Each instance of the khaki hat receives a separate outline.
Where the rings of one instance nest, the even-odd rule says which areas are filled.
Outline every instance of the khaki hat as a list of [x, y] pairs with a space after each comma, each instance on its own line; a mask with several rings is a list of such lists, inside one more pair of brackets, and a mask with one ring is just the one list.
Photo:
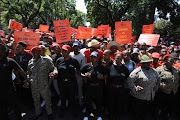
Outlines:
[[94, 39], [93, 40], [92, 39], [90, 43], [88, 43], [88, 47], [99, 47], [100, 45], [98, 41]]
[[116, 46], [118, 49], [118, 51], [121, 47], [119, 43], [115, 41], [112, 41], [108, 43], [107, 48], [108, 49], [109, 49], [113, 46]]
[[152, 60], [154, 59], [149, 59], [151, 58], [147, 55], [145, 54], [141, 56], [141, 60], [140, 63], [145, 63], [154, 61]]

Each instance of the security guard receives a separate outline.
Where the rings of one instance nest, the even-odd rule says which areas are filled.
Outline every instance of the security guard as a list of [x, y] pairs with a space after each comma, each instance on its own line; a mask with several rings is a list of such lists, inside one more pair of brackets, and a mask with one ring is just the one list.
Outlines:
[[[168, 118], [170, 116], [171, 117], [175, 117], [172, 115], [178, 114], [175, 112], [177, 112], [179, 108], [176, 109], [176, 107], [179, 101], [178, 102], [177, 95], [178, 88], [179, 86], [180, 72], [178, 68], [173, 66], [174, 61], [171, 55], [168, 54], [163, 57], [164, 64], [161, 66], [157, 68], [157, 70], [160, 75], [162, 79], [160, 86], [159, 96], [158, 97], [158, 101], [162, 112], [161, 116], [162, 115], [163, 120], [167, 120]], [[169, 114], [169, 116], [167, 115]]]
[[131, 93], [130, 93], [133, 97], [133, 101], [132, 99], [133, 104], [133, 108], [135, 115], [136, 120], [145, 120], [145, 119], [149, 113], [152, 114], [153, 104], [155, 93], [158, 89], [160, 84], [161, 79], [159, 75], [155, 69], [150, 67], [150, 61], [151, 63], [152, 59], [150, 59], [148, 55], [144, 54], [146, 55], [142, 55], [141, 60], [142, 66], [137, 68], [133, 71], [131, 73], [129, 76], [128, 80], [129, 86], [131, 90]]
[[33, 58], [29, 61], [28, 66], [28, 73], [31, 84], [32, 97], [33, 97], [35, 109], [36, 115], [33, 119], [37, 119], [38, 118], [42, 115], [41, 112], [40, 96], [42, 97], [46, 104], [46, 108], [48, 116], [48, 120], [52, 120], [53, 119], [52, 115], [51, 100], [49, 92], [49, 86], [48, 81], [49, 75], [49, 71], [54, 71], [50, 73], [50, 78], [54, 78], [54, 76], [57, 76], [57, 71], [53, 64], [49, 59], [41, 57], [40, 55], [41, 53], [41, 48], [37, 46], [34, 46], [31, 51], [33, 52]]

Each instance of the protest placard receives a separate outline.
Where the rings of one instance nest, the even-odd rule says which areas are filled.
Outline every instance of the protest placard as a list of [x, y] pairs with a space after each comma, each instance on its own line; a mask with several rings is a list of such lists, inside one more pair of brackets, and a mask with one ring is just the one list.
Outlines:
[[154, 24], [149, 24], [151, 25], [143, 25], [142, 32], [142, 34], [153, 34]]
[[39, 27], [39, 31], [45, 32], [49, 32], [49, 26], [48, 25], [44, 25], [40, 24]]
[[116, 41], [121, 44], [126, 44], [131, 43], [132, 31], [132, 21], [118, 21], [120, 22], [115, 22], [115, 27], [116, 37]]
[[21, 30], [23, 26], [22, 24], [15, 21], [11, 19], [9, 20], [9, 24], [8, 28], [16, 30]]
[[61, 43], [71, 41], [71, 31], [69, 21], [68, 19], [64, 20], [61, 20], [53, 21], [54, 26], [55, 30], [56, 41], [57, 43]]
[[148, 45], [155, 46], [157, 45], [160, 35], [158, 34], [141, 34], [138, 40], [138, 41], [140, 44], [144, 42]]
[[19, 41], [23, 41], [27, 44], [27, 48], [25, 49], [29, 49], [33, 48], [33, 47], [38, 45], [40, 38], [40, 33], [29, 32], [15, 31], [14, 34], [14, 38], [16, 45]]

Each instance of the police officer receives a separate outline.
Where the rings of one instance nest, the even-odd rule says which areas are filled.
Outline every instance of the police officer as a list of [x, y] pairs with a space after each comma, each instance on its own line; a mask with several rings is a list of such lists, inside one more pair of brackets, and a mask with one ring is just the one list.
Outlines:
[[[161, 110], [162, 110], [162, 116], [163, 120], [167, 120], [168, 118], [169, 117], [175, 115], [178, 110], [177, 111], [176, 107], [179, 101], [177, 101], [177, 93], [179, 85], [179, 81], [180, 77], [179, 78], [180, 73], [179, 69], [173, 66], [174, 61], [171, 55], [168, 54], [163, 57], [164, 64], [161, 66], [157, 68], [157, 70], [160, 75], [162, 79], [162, 80], [160, 84], [160, 89], [158, 98]], [[169, 114], [170, 116], [167, 115]]]
[[[31, 51], [33, 52], [33, 58], [29, 61], [28, 66], [28, 73], [31, 84], [32, 98], [33, 96], [34, 104], [35, 108], [36, 116], [33, 117], [33, 119], [37, 119], [38, 118], [42, 115], [41, 110], [40, 97], [42, 97], [46, 104], [46, 110], [48, 115], [48, 119], [51, 120], [53, 119], [52, 114], [51, 101], [49, 89], [49, 85], [48, 81], [49, 75], [50, 77], [50, 78], [54, 78], [54, 76], [57, 76], [57, 71], [53, 64], [49, 59], [41, 57], [40, 55], [41, 53], [41, 48], [37, 46], [34, 46]], [[49, 73], [49, 71], [54, 71], [50, 73], [50, 76]]]
[[[150, 61], [151, 63], [152, 59], [150, 59], [148, 55], [144, 54], [146, 55], [142, 55], [141, 60], [142, 66], [137, 68], [133, 71], [131, 73], [129, 76], [128, 80], [129, 86], [131, 90], [131, 94], [133, 98], [133, 108], [135, 115], [136, 120], [145, 120], [149, 113], [150, 114], [152, 114], [153, 104], [155, 93], [158, 90], [160, 83], [161, 78], [155, 69], [150, 67]], [[149, 115], [151, 116], [153, 115]]]

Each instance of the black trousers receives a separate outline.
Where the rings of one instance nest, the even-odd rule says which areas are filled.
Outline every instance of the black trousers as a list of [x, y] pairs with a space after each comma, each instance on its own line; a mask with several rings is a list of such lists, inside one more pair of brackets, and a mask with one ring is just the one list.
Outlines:
[[153, 101], [149, 101], [143, 100], [133, 97], [132, 98], [132, 103], [133, 111], [134, 115], [133, 115], [135, 119], [133, 120], [146, 120], [148, 118], [152, 119], [153, 120], [154, 120], [153, 110], [154, 108], [154, 103]]
[[60, 92], [61, 103], [61, 107], [64, 108], [66, 107], [66, 100], [70, 100], [68, 101], [68, 105], [70, 108], [74, 107], [75, 103], [75, 97], [77, 89], [77, 84], [76, 80], [62, 81], [63, 80], [59, 81], [58, 80], [58, 85]]
[[175, 96], [174, 93], [168, 94], [165, 93], [161, 91], [158, 91], [157, 98], [157, 104], [158, 104], [161, 111], [161, 116], [163, 120], [169, 119], [168, 118], [168, 113], [171, 117], [173, 114], [173, 116], [175, 115], [176, 117], [179, 111], [178, 110], [179, 108], [177, 107], [179, 103], [177, 93]]
[[108, 90], [108, 106], [110, 114], [113, 115], [111, 114], [117, 115], [128, 114], [129, 103], [130, 101], [129, 102], [130, 98], [130, 92], [128, 88], [121, 88], [109, 87]]
[[[92, 113], [96, 116], [101, 116], [102, 114], [103, 97], [103, 86], [100, 85], [96, 86], [87, 85], [86, 88], [86, 92], [85, 96], [86, 94], [85, 100], [86, 98], [86, 112], [88, 116], [91, 112]], [[95, 111], [92, 105], [93, 101], [94, 102], [96, 106], [96, 110]]]

